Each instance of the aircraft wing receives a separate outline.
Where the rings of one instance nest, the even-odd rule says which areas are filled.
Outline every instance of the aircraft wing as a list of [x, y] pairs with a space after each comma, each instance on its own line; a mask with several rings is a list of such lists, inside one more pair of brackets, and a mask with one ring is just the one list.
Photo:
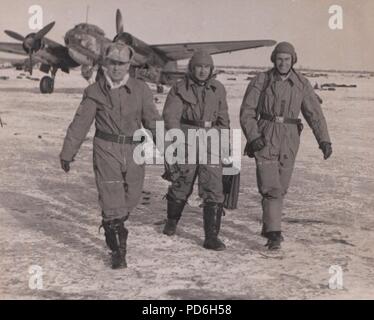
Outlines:
[[193, 55], [194, 51], [199, 50], [204, 50], [208, 52], [213, 55], [221, 53], [225, 53], [242, 50], [256, 48], [269, 46], [273, 46], [277, 42], [272, 40], [249, 40], [245, 41], [238, 41], [204, 42], [188, 43], [166, 44], [162, 44], [150, 45], [154, 50], [159, 52], [165, 56], [170, 60], [176, 61], [177, 60], [189, 59]]
[[[44, 47], [36, 52], [32, 54], [32, 65], [39, 62], [45, 65], [49, 66], [53, 66], [59, 68], [64, 72], [69, 72], [69, 69], [72, 68], [77, 67], [79, 64], [72, 60], [68, 53], [68, 48], [54, 41], [47, 38], [43, 38]], [[10, 43], [0, 42], [0, 52], [5, 52], [15, 54], [19, 54], [24, 56], [28, 56], [27, 55], [23, 48], [22, 43]], [[27, 59], [26, 63], [29, 65], [29, 61]]]
[[0, 42], [0, 52], [5, 52], [15, 54], [23, 55], [27, 55], [23, 48], [21, 43], [16, 43]]
[[[0, 42], [0, 52], [5, 52], [14, 54], [27, 55], [23, 48], [22, 43], [21, 43]], [[65, 48], [64, 46], [54, 41], [44, 37], [43, 40], [44, 44], [49, 48], [54, 49], [60, 49]]]
[[[186, 75], [187, 70], [183, 70], [185, 71], [162, 71], [161, 78], [161, 83], [163, 84], [172, 85], [177, 81], [180, 79], [184, 78]], [[218, 70], [214, 72], [213, 77], [215, 77], [222, 72]]]
[[57, 48], [62, 49], [60, 48], [64, 48], [66, 47], [62, 45], [57, 42], [52, 40], [45, 37], [43, 39], [44, 44], [50, 48]]

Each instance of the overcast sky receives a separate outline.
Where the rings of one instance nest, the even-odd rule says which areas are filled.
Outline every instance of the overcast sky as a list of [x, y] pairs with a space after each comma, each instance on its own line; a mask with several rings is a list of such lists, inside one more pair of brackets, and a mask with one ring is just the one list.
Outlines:
[[[31, 31], [28, 26], [29, 15], [28, 10], [32, 4], [42, 5], [44, 24], [56, 21], [54, 29], [47, 36], [63, 44], [63, 37], [66, 31], [77, 23], [86, 21], [86, 6], [89, 5], [89, 22], [100, 26], [111, 39], [115, 34], [115, 10], [120, 7], [124, 18], [125, 31], [129, 32], [149, 44], [185, 42], [272, 39], [278, 41], [288, 40], [295, 45], [299, 60], [298, 65], [311, 68], [374, 71], [374, 43], [372, 34], [374, 29], [374, 1], [369, 0], [216, 0], [60, 0], [1, 0], [0, 25], [0, 41], [15, 42], [1, 31], [8, 29], [13, 30], [25, 35]], [[230, 54], [216, 55], [214, 59], [216, 64], [236, 65], [269, 66], [271, 48], [261, 48]], [[343, 10], [343, 30], [331, 30], [328, 24], [330, 16], [329, 9], [330, 5], [340, 5]], [[3, 52], [0, 57], [6, 56]]]

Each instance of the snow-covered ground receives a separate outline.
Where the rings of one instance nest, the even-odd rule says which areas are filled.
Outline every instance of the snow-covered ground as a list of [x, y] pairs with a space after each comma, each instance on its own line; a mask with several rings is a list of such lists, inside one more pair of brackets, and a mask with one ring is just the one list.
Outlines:
[[[101, 221], [92, 167], [92, 129], [68, 175], [60, 169], [58, 157], [66, 130], [78, 106], [86, 83], [75, 70], [71, 75], [58, 74], [55, 93], [51, 95], [40, 95], [37, 81], [15, 78], [20, 72], [12, 70], [0, 70], [0, 76], [10, 76], [9, 80], [0, 80], [0, 115], [3, 125], [0, 129], [0, 299], [293, 299], [353, 299], [374, 298], [374, 149], [372, 144], [374, 140], [374, 78], [351, 74], [329, 73], [327, 77], [311, 78], [312, 84], [319, 83], [357, 84], [357, 88], [338, 88], [334, 91], [317, 91], [324, 101], [323, 109], [328, 122], [334, 152], [331, 158], [325, 162], [309, 127], [305, 128], [291, 185], [285, 205], [283, 224], [285, 240], [281, 254], [270, 255], [264, 248], [264, 239], [260, 237], [260, 197], [257, 192], [254, 161], [247, 158], [242, 158], [241, 191], [238, 210], [228, 211], [223, 220], [221, 235], [228, 248], [222, 252], [214, 252], [203, 249], [203, 226], [201, 209], [194, 206], [187, 206], [175, 237], [167, 237], [162, 234], [162, 223], [166, 216], [166, 203], [163, 198], [168, 185], [160, 176], [164, 169], [160, 166], [148, 166], [143, 200], [126, 223], [130, 231], [128, 245], [128, 269], [111, 270], [103, 233], [97, 231]], [[218, 77], [227, 87], [232, 128], [239, 128], [239, 108], [247, 84], [248, 70], [236, 70], [230, 74], [221, 73]], [[331, 266], [338, 266], [342, 269], [343, 289], [330, 289], [329, 284]], [[35, 277], [32, 266], [40, 266], [42, 270], [43, 289], [32, 289]], [[161, 112], [166, 95], [154, 94], [158, 101], [157, 106]], [[36, 70], [34, 77], [43, 76]]]

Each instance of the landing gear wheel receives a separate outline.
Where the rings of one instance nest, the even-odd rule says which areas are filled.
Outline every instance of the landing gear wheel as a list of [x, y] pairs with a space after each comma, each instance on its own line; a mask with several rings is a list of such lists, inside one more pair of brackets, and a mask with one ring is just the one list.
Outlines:
[[157, 85], [157, 93], [163, 93], [164, 92], [164, 88], [163, 85]]
[[47, 76], [45, 76], [41, 79], [40, 84], [40, 89], [41, 93], [46, 94], [50, 94], [53, 92], [54, 88], [54, 81], [51, 77]]

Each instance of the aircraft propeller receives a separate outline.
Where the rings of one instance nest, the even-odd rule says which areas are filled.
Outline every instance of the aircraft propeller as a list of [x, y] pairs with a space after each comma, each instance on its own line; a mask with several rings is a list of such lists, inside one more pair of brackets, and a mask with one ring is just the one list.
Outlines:
[[123, 33], [124, 31], [123, 20], [121, 12], [119, 9], [117, 9], [116, 14], [116, 29], [117, 35]]
[[31, 33], [25, 37], [21, 35], [16, 32], [10, 30], [6, 30], [3, 32], [9, 36], [15, 39], [23, 42], [23, 48], [25, 51], [29, 56], [30, 73], [32, 76], [32, 54], [38, 51], [42, 46], [42, 38], [52, 29], [55, 24], [55, 22], [51, 22], [36, 33]]
[[132, 46], [132, 39], [130, 34], [124, 32], [123, 18], [120, 10], [118, 9], [117, 8], [116, 15], [116, 35], [113, 40], [115, 42], [119, 40], [124, 43], [130, 46]]
[[3, 31], [9, 36], [12, 38], [13, 38], [20, 41], [24, 41], [25, 39], [26, 38], [16, 32], [8, 30]]

